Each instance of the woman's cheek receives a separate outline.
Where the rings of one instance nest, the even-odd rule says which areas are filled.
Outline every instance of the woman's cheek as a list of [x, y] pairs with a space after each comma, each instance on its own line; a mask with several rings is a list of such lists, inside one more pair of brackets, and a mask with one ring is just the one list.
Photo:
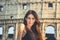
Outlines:
[[27, 19], [27, 23], [28, 25], [30, 21], [28, 20], [30, 19]]

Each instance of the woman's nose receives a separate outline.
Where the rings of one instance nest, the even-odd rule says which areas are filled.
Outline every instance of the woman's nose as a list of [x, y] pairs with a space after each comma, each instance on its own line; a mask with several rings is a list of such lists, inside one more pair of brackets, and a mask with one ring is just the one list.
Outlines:
[[30, 19], [30, 22], [32, 22], [32, 19]]

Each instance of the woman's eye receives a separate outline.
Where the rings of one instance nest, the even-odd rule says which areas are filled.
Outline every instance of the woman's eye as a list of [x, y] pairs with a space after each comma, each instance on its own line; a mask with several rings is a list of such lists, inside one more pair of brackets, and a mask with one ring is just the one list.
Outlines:
[[31, 18], [34, 20], [36, 18]]
[[30, 17], [27, 17], [27, 19], [30, 19]]
[[35, 20], [35, 18], [26, 17], [28, 18], [26, 19], [30, 19]]

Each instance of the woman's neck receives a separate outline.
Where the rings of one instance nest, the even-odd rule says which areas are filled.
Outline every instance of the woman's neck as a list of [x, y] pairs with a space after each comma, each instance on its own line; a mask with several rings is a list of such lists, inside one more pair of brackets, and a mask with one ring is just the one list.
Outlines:
[[31, 26], [27, 25], [27, 27], [30, 31], [31, 30]]

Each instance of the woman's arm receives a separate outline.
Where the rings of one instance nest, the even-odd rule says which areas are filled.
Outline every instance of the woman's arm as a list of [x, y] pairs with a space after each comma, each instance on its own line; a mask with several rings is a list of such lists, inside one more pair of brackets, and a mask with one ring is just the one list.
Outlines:
[[25, 25], [21, 23], [20, 26], [19, 31], [18, 29], [18, 33], [17, 40], [22, 40], [23, 31], [25, 27]]

